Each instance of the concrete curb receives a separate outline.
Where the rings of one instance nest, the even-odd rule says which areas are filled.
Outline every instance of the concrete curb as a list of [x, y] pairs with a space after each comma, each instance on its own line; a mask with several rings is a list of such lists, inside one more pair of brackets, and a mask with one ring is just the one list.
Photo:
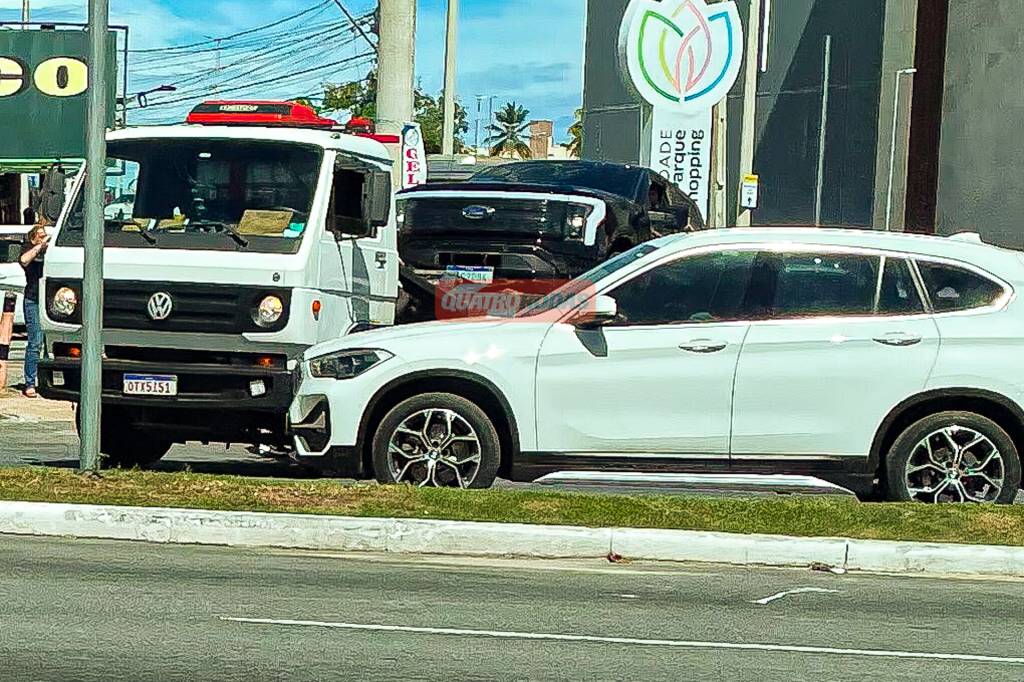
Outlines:
[[593, 529], [580, 527], [381, 518], [359, 518], [288, 514], [16, 502], [0, 502], [0, 534], [112, 539], [166, 543], [285, 548], [336, 551], [498, 557], [561, 558], [601, 558], [613, 553], [628, 559], [775, 566], [806, 566], [820, 564], [849, 570], [925, 574], [956, 574], [1024, 577], [1024, 548], [734, 534], [670, 530], [617, 528]]

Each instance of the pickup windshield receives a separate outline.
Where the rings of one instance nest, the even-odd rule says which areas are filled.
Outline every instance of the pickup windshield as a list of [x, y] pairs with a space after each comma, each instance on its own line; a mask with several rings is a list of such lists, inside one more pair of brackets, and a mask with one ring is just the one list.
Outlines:
[[[104, 214], [107, 246], [134, 248], [163, 248], [209, 250], [239, 250], [275, 253], [296, 253], [308, 222], [323, 155], [316, 147], [275, 142], [193, 139], [149, 139], [109, 143]], [[57, 246], [78, 246], [82, 244], [84, 191], [80, 191], [57, 241]]]
[[635, 200], [644, 174], [641, 168], [616, 164], [575, 161], [535, 161], [505, 164], [480, 170], [470, 178], [469, 183], [506, 183], [531, 184], [592, 189]]

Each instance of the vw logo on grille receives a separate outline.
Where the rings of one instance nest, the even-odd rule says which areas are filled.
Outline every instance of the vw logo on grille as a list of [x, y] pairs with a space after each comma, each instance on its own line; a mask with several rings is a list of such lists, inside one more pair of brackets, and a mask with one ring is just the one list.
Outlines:
[[465, 218], [472, 220], [481, 220], [487, 218], [495, 213], [495, 209], [491, 207], [476, 205], [472, 205], [463, 209], [462, 214]]
[[173, 301], [170, 295], [165, 292], [157, 292], [150, 297], [147, 306], [147, 311], [151, 319], [155, 321], [166, 320], [170, 315], [173, 308]]

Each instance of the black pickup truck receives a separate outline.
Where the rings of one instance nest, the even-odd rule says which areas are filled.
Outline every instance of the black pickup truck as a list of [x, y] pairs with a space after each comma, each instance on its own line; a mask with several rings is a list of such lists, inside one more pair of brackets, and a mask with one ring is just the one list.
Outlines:
[[439, 280], [454, 277], [485, 284], [494, 281], [566, 280], [583, 273], [609, 257], [656, 237], [675, 232], [703, 229], [706, 223], [697, 206], [688, 196], [652, 170], [638, 166], [584, 161], [531, 161], [504, 164], [483, 169], [464, 182], [424, 185], [398, 193], [399, 249], [403, 295], [399, 310], [404, 322], [428, 318]]

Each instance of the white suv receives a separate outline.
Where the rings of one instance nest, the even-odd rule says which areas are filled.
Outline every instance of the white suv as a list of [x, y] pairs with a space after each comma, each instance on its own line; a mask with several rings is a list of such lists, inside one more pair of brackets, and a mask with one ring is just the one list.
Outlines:
[[940, 238], [858, 231], [778, 228], [725, 230], [667, 237], [635, 248], [586, 274], [513, 318], [430, 323], [362, 333], [310, 348], [301, 367], [301, 384], [290, 414], [299, 456], [375, 475], [378, 481], [487, 488], [498, 474], [522, 480], [570, 468], [753, 473], [811, 473], [867, 494], [879, 488], [889, 499], [934, 502], [1011, 502], [1021, 484], [1020, 450], [1024, 444], [1024, 307], [1015, 294], [1024, 284], [1024, 255], [966, 237]]

